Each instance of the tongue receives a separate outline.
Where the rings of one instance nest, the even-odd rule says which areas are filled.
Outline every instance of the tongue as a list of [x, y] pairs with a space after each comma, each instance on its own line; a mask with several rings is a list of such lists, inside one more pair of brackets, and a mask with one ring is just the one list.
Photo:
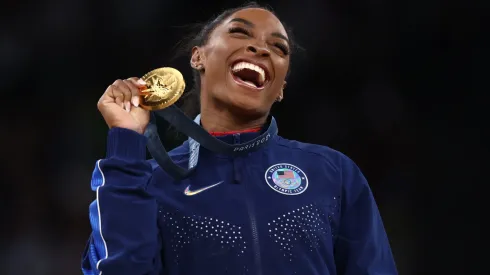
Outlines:
[[236, 77], [244, 83], [251, 86], [252, 87], [257, 88], [257, 85], [254, 83], [257, 78], [258, 73], [254, 71], [247, 68], [245, 68], [234, 72], [233, 73]]
[[241, 79], [240, 80], [242, 81], [246, 84], [252, 86], [252, 87], [257, 88], [257, 87], [254, 83], [249, 81], [245, 81]]

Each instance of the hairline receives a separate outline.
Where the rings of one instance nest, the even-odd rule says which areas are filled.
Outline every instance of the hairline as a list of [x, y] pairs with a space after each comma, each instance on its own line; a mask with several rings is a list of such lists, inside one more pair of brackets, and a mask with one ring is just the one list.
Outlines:
[[[230, 19], [233, 15], [240, 11], [250, 9], [258, 9], [270, 12], [270, 13], [276, 17], [283, 27], [287, 36], [287, 31], [285, 27], [283, 22], [279, 19], [272, 9], [265, 7], [255, 6], [254, 7], [252, 3], [252, 6], [246, 6], [240, 7], [230, 10], [226, 10], [220, 15], [214, 19], [214, 20], [207, 24], [205, 25], [210, 25], [215, 24], [215, 26], [211, 29], [209, 31], [206, 36], [203, 40], [203, 44], [198, 46], [204, 46], [208, 41], [211, 36], [216, 29], [222, 25], [227, 24]], [[226, 13], [229, 12], [231, 13], [225, 16], [226, 17], [220, 17], [224, 14], [223, 13]]]

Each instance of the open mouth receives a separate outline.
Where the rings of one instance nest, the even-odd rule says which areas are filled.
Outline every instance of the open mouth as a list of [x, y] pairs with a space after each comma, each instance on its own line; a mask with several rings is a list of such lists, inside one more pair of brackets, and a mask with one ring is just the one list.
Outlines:
[[233, 78], [237, 84], [251, 88], [260, 90], [264, 88], [269, 79], [267, 70], [261, 67], [251, 63], [244, 61], [237, 61], [232, 66], [231, 71]]

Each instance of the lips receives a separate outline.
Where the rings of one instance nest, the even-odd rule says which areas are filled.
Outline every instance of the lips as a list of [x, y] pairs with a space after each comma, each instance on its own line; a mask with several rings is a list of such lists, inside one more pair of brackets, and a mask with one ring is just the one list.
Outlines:
[[231, 69], [231, 73], [235, 81], [238, 85], [257, 90], [262, 90], [270, 80], [270, 75], [269, 71], [266, 66], [263, 65], [250, 60], [239, 59], [232, 64]]

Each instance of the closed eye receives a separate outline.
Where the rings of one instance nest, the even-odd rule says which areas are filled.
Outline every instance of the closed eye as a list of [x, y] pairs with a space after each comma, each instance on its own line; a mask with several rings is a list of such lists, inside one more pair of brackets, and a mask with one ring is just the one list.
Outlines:
[[231, 34], [234, 33], [239, 33], [244, 34], [248, 36], [251, 36], [250, 32], [247, 30], [241, 27], [231, 27], [228, 32]]
[[[228, 33], [233, 34], [242, 34], [248, 36], [252, 36], [252, 35], [247, 29], [237, 26], [233, 27], [231, 27], [228, 31]], [[281, 50], [284, 55], [289, 55], [290, 52], [288, 47], [285, 45], [281, 43], [274, 43], [274, 46]]]
[[273, 45], [280, 49], [283, 53], [284, 55], [288, 55], [289, 53], [289, 51], [288, 47], [283, 44], [279, 43], [276, 43]]

